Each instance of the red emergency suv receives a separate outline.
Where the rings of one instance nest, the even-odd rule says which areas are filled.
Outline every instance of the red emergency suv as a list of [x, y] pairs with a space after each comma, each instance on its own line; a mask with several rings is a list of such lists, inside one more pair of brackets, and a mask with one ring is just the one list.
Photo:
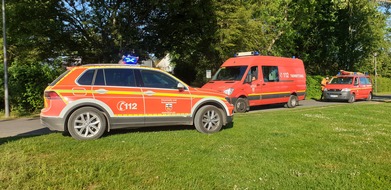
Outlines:
[[83, 140], [95, 139], [102, 136], [105, 131], [122, 128], [135, 128], [153, 126], [194, 125], [197, 130], [203, 133], [213, 133], [219, 131], [223, 126], [232, 121], [233, 107], [226, 99], [224, 94], [193, 88], [171, 75], [158, 69], [126, 65], [108, 64], [87, 65], [70, 68], [48, 86], [44, 92], [44, 106], [40, 115], [42, 124], [52, 130], [69, 132], [74, 139]]
[[323, 96], [325, 101], [338, 100], [348, 101], [350, 103], [354, 102], [358, 99], [362, 99], [371, 100], [373, 95], [372, 92], [372, 84], [369, 75], [364, 74], [356, 72], [352, 72], [341, 70], [338, 75], [334, 76], [326, 86], [323, 92]]

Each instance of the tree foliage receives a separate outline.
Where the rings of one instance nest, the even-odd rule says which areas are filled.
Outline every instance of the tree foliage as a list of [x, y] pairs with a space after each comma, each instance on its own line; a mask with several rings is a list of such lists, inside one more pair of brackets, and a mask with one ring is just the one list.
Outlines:
[[[11, 77], [15, 82], [10, 92], [20, 94], [22, 99], [13, 99], [13, 104], [31, 111], [30, 107], [37, 108], [41, 94], [35, 95], [54, 77], [48, 73], [56, 74], [65, 62], [58, 60], [63, 57], [76, 56], [82, 58], [82, 63], [116, 63], [122, 55], [134, 51], [144, 60], [151, 54], [162, 57], [169, 52], [173, 57], [173, 62], [176, 66], [175, 74], [186, 82], [201, 86], [206, 81], [205, 70], [216, 71], [223, 61], [240, 51], [259, 51], [263, 55], [268, 55], [290, 57], [294, 56], [303, 59], [308, 74], [315, 75], [335, 74], [340, 69], [374, 73], [374, 63], [376, 59], [378, 75], [391, 77], [391, 30], [387, 22], [390, 15], [390, 4], [364, 0], [248, 0], [244, 1], [210, 0], [187, 1], [181, 0], [159, 0], [151, 1], [129, 0], [14, 0], [6, 2], [8, 51]], [[39, 74], [39, 79], [46, 82], [36, 82], [34, 76]], [[31, 79], [20, 80], [21, 76], [27, 76]], [[45, 71], [41, 74], [40, 69]]]

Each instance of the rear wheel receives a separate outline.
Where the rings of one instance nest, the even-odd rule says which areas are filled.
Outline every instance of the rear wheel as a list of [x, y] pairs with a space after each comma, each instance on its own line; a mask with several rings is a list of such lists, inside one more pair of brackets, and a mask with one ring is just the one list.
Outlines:
[[106, 128], [106, 121], [104, 116], [98, 109], [91, 107], [83, 107], [79, 109], [78, 109], [72, 113], [68, 120], [68, 124], [67, 127], [69, 132], [72, 137], [78, 140], [89, 140], [96, 139], [102, 136]]
[[223, 118], [222, 111], [218, 108], [215, 106], [211, 105], [207, 105], [202, 107], [196, 112], [194, 123], [196, 129], [200, 132], [209, 134], [210, 133], [214, 133], [220, 131], [222, 127], [223, 122]]
[[371, 92], [370, 92], [366, 100], [369, 101], [371, 101], [373, 96]]
[[286, 105], [287, 105], [288, 108], [293, 108], [297, 106], [298, 104], [298, 99], [296, 95], [291, 95]]
[[248, 105], [247, 101], [248, 102], [246, 98], [238, 98], [235, 103], [234, 111], [240, 113], [245, 113], [248, 109]]
[[352, 94], [349, 99], [348, 102], [351, 103], [355, 102], [355, 94]]

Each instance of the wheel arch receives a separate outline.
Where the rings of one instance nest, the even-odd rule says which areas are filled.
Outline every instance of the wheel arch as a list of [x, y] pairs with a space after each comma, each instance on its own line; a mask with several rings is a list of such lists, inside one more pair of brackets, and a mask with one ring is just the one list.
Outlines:
[[227, 116], [230, 115], [229, 111], [227, 107], [223, 101], [215, 99], [209, 99], [202, 101], [202, 100], [198, 102], [197, 103], [192, 109], [191, 118], [192, 116], [192, 126], [194, 123], [195, 116], [199, 109], [204, 106], [208, 105], [212, 105], [220, 109], [222, 115], [224, 116], [223, 119], [223, 125], [224, 125], [228, 122], [227, 120]]
[[109, 131], [111, 127], [110, 124], [111, 123], [110, 120], [112, 114], [113, 116], [113, 113], [109, 107], [105, 104], [102, 102], [92, 99], [93, 101], [74, 102], [70, 103], [73, 105], [68, 104], [63, 110], [61, 113], [61, 117], [64, 118], [64, 131], [67, 131], [68, 121], [72, 113], [79, 109], [83, 107], [92, 107], [98, 109], [104, 115], [107, 125], [107, 131]]

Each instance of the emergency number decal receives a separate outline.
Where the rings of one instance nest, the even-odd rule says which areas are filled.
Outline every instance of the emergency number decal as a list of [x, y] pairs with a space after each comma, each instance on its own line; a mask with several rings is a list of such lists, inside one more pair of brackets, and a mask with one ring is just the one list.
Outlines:
[[124, 101], [121, 101], [117, 103], [117, 109], [120, 111], [133, 110], [137, 110], [137, 103], [128, 103]]
[[283, 72], [285, 73], [280, 73], [280, 78], [290, 78], [288, 77], [293, 78], [304, 78], [304, 75], [302, 74], [290, 74], [287, 72]]

